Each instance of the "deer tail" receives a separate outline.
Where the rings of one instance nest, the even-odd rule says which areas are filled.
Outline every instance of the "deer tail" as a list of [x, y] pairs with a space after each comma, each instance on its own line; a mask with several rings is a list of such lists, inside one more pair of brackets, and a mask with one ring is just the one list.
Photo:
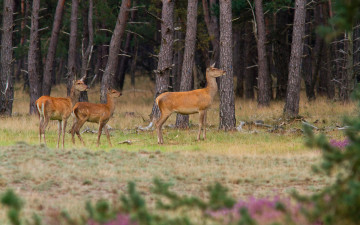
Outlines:
[[37, 102], [36, 105], [40, 116], [44, 117], [44, 112], [45, 108], [44, 110], [45, 106], [44, 108], [44, 101], [41, 105], [41, 109], [40, 106], [39, 102]]

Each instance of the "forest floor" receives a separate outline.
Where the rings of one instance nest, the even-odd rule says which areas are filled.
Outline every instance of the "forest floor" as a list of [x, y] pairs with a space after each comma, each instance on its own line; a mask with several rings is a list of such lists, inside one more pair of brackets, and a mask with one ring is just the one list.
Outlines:
[[[356, 103], [343, 104], [322, 98], [309, 103], [303, 94], [300, 106], [301, 119], [293, 121], [282, 120], [283, 102], [272, 102], [270, 108], [258, 108], [256, 102], [240, 99], [236, 100], [236, 113], [237, 127], [241, 121], [246, 122], [241, 131], [224, 132], [218, 130], [219, 114], [219, 102], [217, 98], [208, 114], [207, 140], [203, 141], [196, 141], [198, 114], [190, 117], [191, 127], [187, 130], [178, 130], [169, 125], [164, 128], [164, 145], [157, 145], [156, 131], [140, 131], [138, 126], [148, 126], [153, 98], [153, 86], [145, 86], [151, 82], [143, 78], [136, 89], [126, 89], [117, 101], [114, 116], [109, 122], [113, 147], [109, 147], [104, 134], [100, 148], [96, 147], [97, 134], [91, 131], [97, 131], [97, 124], [86, 123], [83, 128], [88, 131], [82, 134], [86, 144], [84, 148], [76, 138], [76, 144], [72, 145], [70, 134], [66, 134], [66, 145], [64, 150], [56, 148], [57, 134], [57, 122], [51, 122], [46, 133], [48, 146], [40, 145], [38, 133], [39, 120], [37, 116], [28, 116], [29, 98], [22, 90], [20, 85], [16, 86], [13, 118], [0, 118], [0, 193], [10, 188], [15, 190], [25, 201], [25, 214], [29, 216], [34, 212], [49, 216], [56, 211], [64, 209], [75, 215], [83, 214], [86, 200], [114, 199], [125, 192], [128, 181], [135, 181], [139, 190], [151, 201], [149, 192], [153, 179], [157, 177], [174, 184], [173, 190], [180, 194], [195, 195], [206, 199], [207, 185], [218, 182], [228, 187], [232, 196], [238, 199], [251, 196], [260, 197], [279, 195], [289, 195], [293, 189], [306, 194], [315, 192], [331, 181], [324, 177], [312, 173], [311, 166], [320, 162], [322, 153], [316, 149], [309, 149], [304, 145], [305, 137], [301, 130], [303, 123], [307, 122], [317, 127], [316, 133], [324, 132], [330, 139], [344, 140], [344, 133], [337, 128], [342, 127], [342, 118], [347, 115], [357, 115]], [[89, 91], [90, 102], [99, 102], [99, 87], [95, 87]], [[53, 96], [62, 96], [66, 91], [64, 86], [57, 86], [53, 88]], [[0, 208], [0, 223], [5, 225], [5, 212]], [[165, 124], [174, 124], [176, 116], [172, 115]], [[260, 121], [270, 127], [255, 125]], [[71, 128], [71, 117], [67, 129]], [[122, 143], [130, 140], [131, 144]]]

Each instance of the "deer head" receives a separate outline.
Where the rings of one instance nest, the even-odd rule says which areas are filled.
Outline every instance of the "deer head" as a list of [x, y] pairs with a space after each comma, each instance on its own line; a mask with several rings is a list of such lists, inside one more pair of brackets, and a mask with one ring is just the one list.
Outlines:
[[209, 67], [206, 70], [206, 74], [210, 76], [211, 77], [218, 77], [222, 76], [226, 74], [226, 71], [213, 67], [215, 66], [215, 63], [213, 64]]
[[82, 91], [87, 91], [89, 89], [88, 85], [86, 85], [82, 79], [75, 81], [74, 79], [73, 84], [73, 85], [75, 89], [75, 90]]
[[107, 90], [107, 94], [111, 97], [114, 98], [119, 97], [123, 94], [122, 93], [114, 89], [109, 87]]

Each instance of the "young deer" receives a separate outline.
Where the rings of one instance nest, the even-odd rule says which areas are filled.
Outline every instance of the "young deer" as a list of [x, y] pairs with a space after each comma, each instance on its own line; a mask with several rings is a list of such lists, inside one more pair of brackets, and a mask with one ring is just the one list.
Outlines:
[[100, 137], [102, 133], [102, 129], [105, 127], [105, 131], [110, 146], [112, 146], [111, 144], [109, 132], [105, 125], [113, 115], [115, 109], [114, 98], [121, 97], [122, 93], [114, 89], [109, 88], [107, 91], [107, 104], [99, 104], [84, 102], [80, 102], [76, 104], [73, 108], [73, 112], [76, 118], [75, 117], [74, 123], [71, 130], [72, 138], [73, 143], [75, 143], [75, 137], [74, 139], [75, 132], [84, 146], [85, 144], [79, 132], [81, 128], [86, 121], [100, 124], [99, 125], [97, 145], [98, 147], [100, 143]]
[[156, 121], [156, 127], [158, 138], [158, 143], [163, 144], [162, 126], [169, 116], [174, 112], [186, 115], [190, 114], [199, 113], [199, 129], [197, 137], [197, 140], [200, 140], [200, 136], [202, 128], [204, 128], [203, 134], [203, 138], [206, 139], [206, 117], [207, 109], [212, 105], [213, 99], [216, 94], [218, 89], [216, 81], [216, 77], [219, 77], [225, 74], [225, 70], [218, 69], [211, 66], [206, 69], [206, 74], [207, 86], [206, 88], [183, 92], [166, 92], [160, 95], [156, 98], [156, 102], [159, 107], [161, 114], [160, 118]]
[[43, 133], [44, 142], [46, 145], [45, 132], [46, 128], [50, 120], [58, 120], [58, 138], [57, 147], [59, 148], [60, 137], [62, 132], [63, 135], [62, 146], [64, 149], [65, 128], [66, 130], [67, 121], [72, 112], [72, 108], [78, 100], [81, 91], [86, 91], [89, 87], [84, 83], [83, 79], [79, 79], [81, 80], [73, 81], [73, 86], [72, 86], [70, 95], [66, 98], [45, 96], [41, 96], [35, 103], [37, 107], [40, 119], [39, 131], [40, 139], [41, 144], [42, 135]]

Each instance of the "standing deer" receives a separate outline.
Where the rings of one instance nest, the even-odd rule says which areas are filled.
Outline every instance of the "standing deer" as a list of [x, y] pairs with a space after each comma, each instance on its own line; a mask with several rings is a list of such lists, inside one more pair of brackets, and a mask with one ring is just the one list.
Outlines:
[[114, 98], [121, 97], [122, 93], [114, 89], [108, 88], [107, 93], [107, 104], [99, 104], [84, 102], [80, 102], [76, 104], [73, 108], [73, 112], [76, 118], [75, 117], [74, 123], [71, 130], [72, 138], [73, 143], [75, 143], [75, 137], [74, 139], [75, 132], [84, 146], [85, 144], [79, 132], [81, 128], [86, 121], [99, 124], [98, 136], [97, 143], [97, 148], [100, 143], [100, 138], [102, 133], [102, 129], [105, 127], [105, 131], [110, 146], [112, 146], [110, 139], [109, 131], [105, 125], [106, 125], [109, 120], [113, 114], [115, 109]]
[[206, 139], [206, 117], [207, 109], [212, 105], [213, 99], [216, 94], [218, 89], [216, 81], [216, 77], [219, 77], [225, 74], [225, 70], [218, 69], [213, 67], [213, 65], [206, 69], [206, 74], [207, 86], [206, 88], [183, 92], [167, 92], [163, 93], [156, 98], [156, 102], [159, 107], [161, 114], [160, 118], [156, 121], [156, 127], [158, 139], [158, 144], [163, 144], [162, 126], [169, 116], [174, 112], [186, 115], [197, 113], [199, 113], [199, 129], [197, 137], [197, 140], [200, 140], [200, 136], [202, 128], [204, 128], [203, 134], [203, 138]]
[[37, 99], [35, 103], [37, 107], [40, 119], [39, 131], [40, 139], [41, 144], [42, 135], [43, 133], [44, 142], [46, 145], [45, 132], [46, 128], [50, 120], [58, 120], [58, 138], [57, 147], [59, 148], [60, 137], [62, 132], [63, 135], [62, 146], [64, 149], [65, 128], [66, 130], [67, 121], [72, 112], [72, 108], [79, 99], [80, 92], [88, 90], [88, 86], [83, 82], [84, 76], [81, 80], [73, 81], [73, 85], [71, 89], [70, 96], [64, 98], [60, 97], [42, 96], [38, 99]]

